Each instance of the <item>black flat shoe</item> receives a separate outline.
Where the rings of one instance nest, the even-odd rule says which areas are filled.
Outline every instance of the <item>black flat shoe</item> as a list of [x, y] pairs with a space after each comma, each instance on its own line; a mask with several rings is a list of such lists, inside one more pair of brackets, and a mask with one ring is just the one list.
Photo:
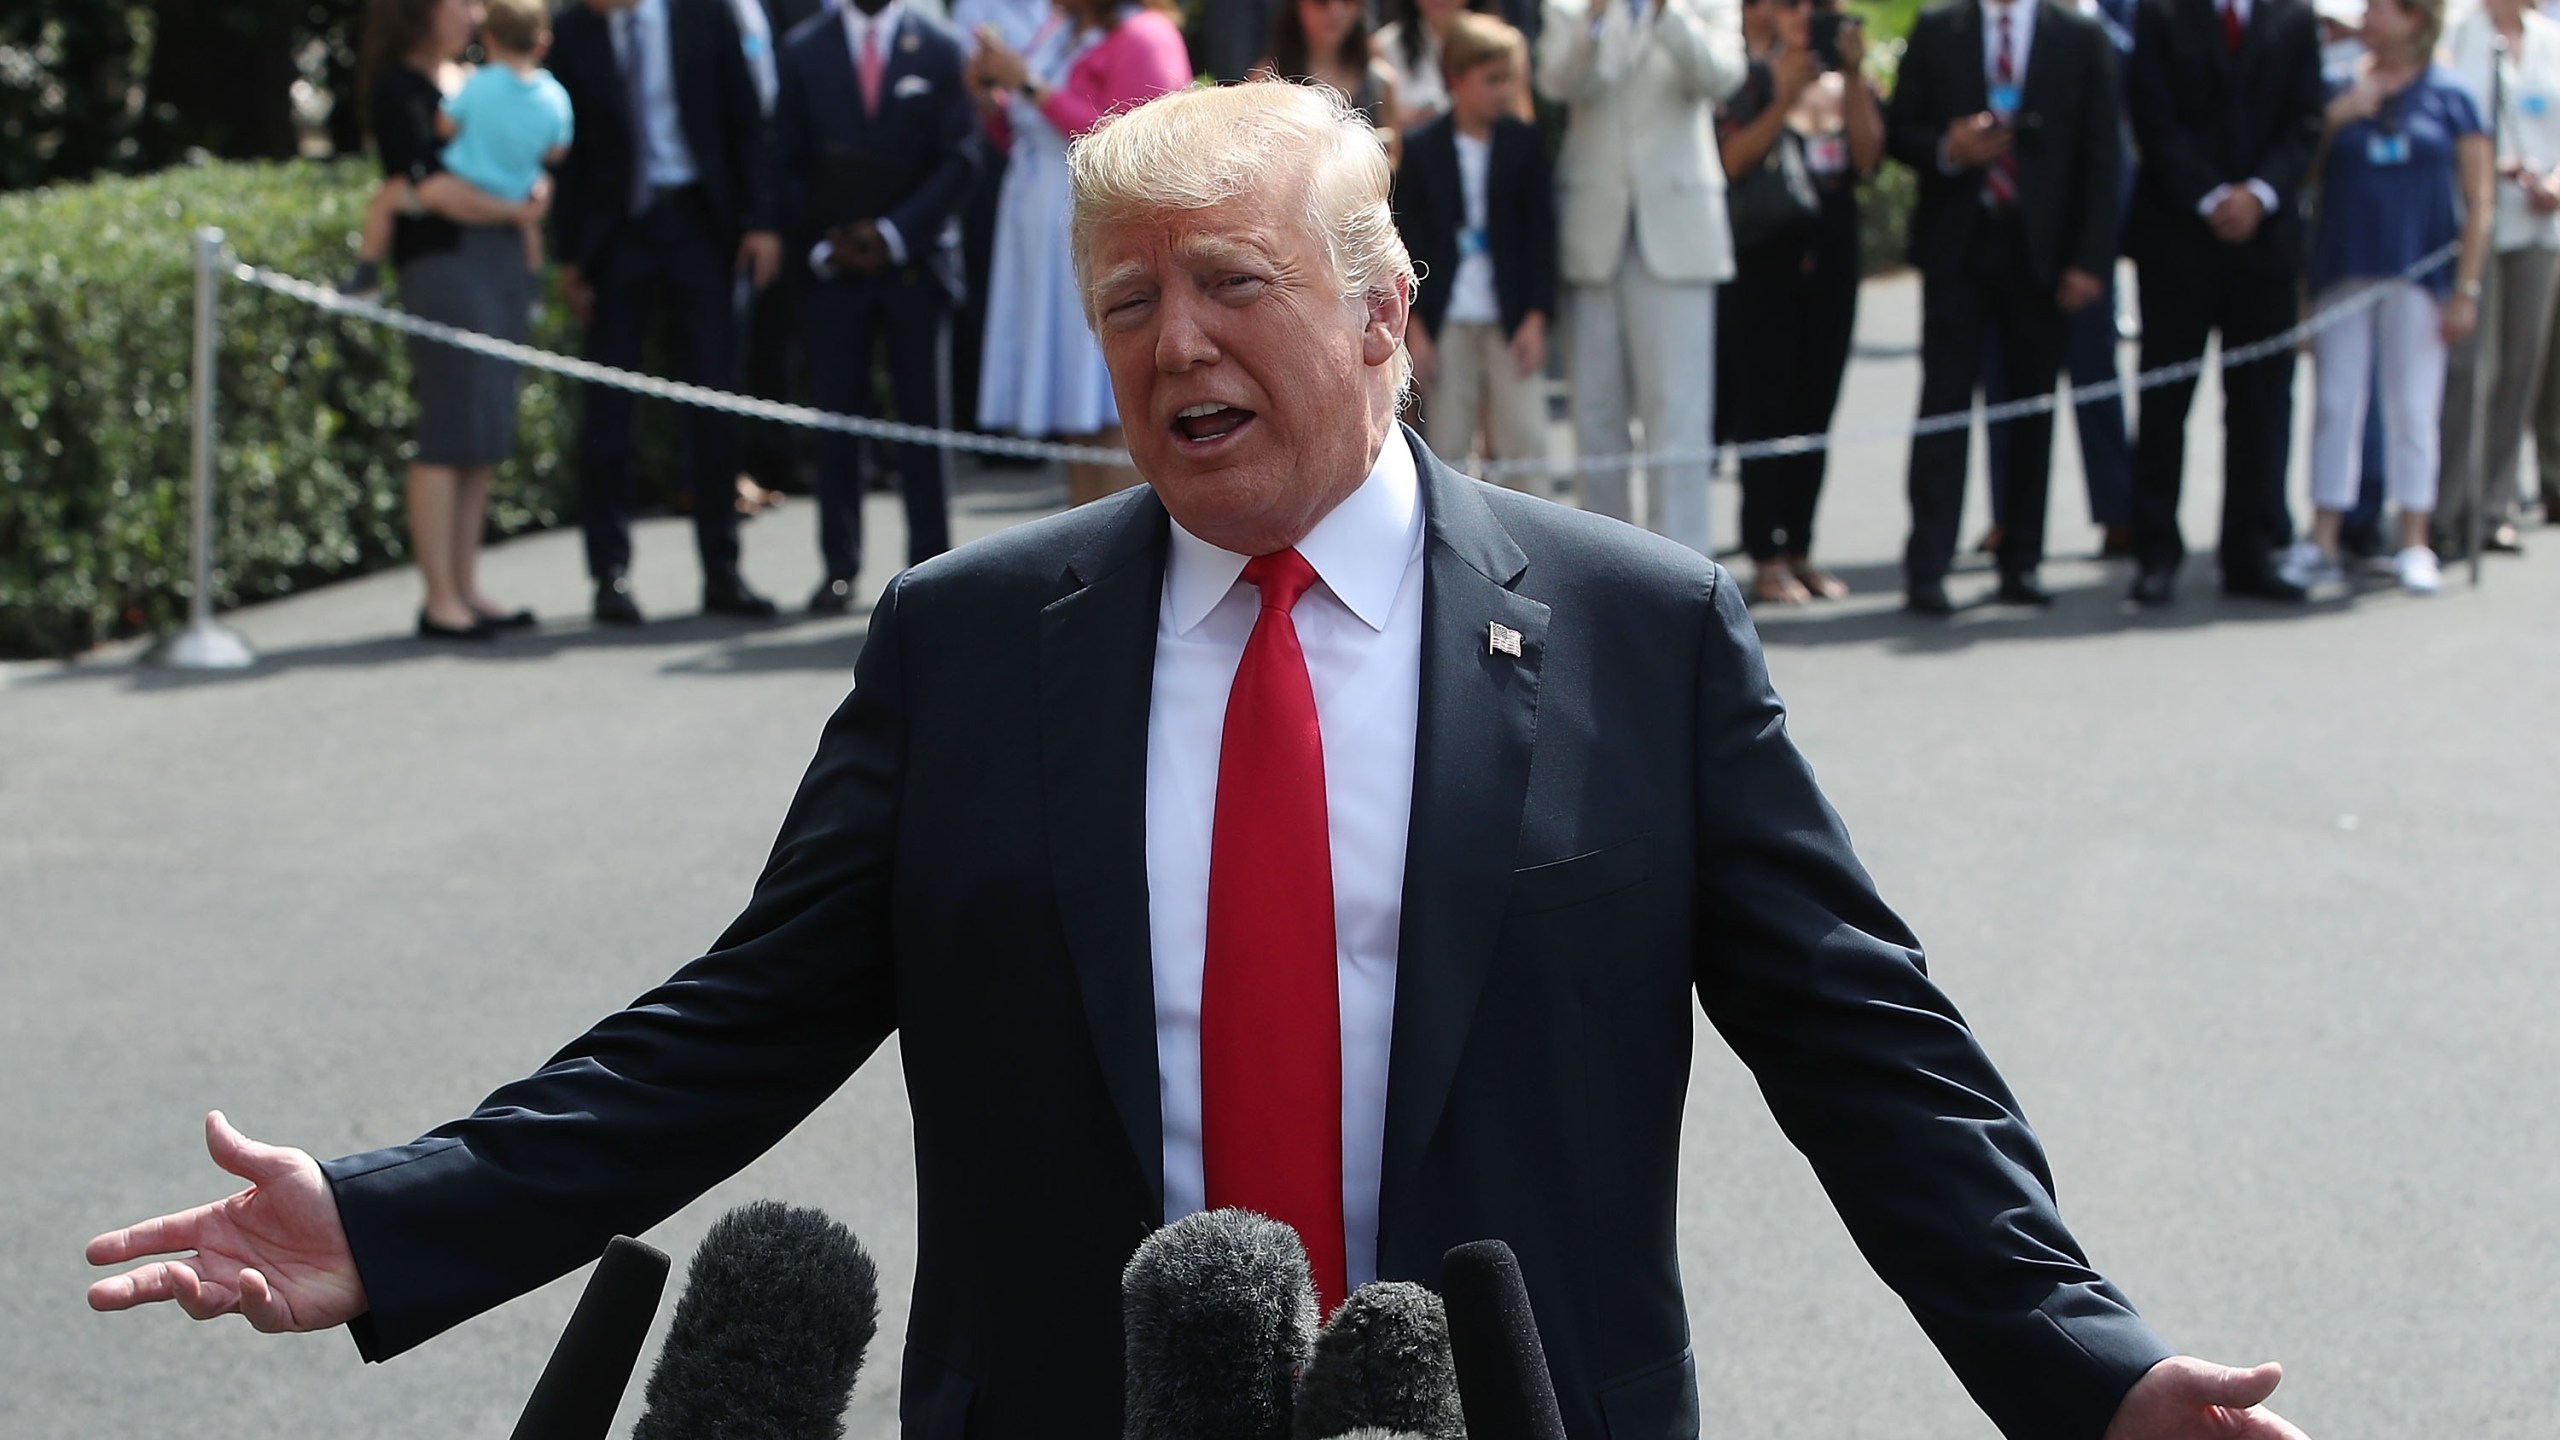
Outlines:
[[423, 639], [455, 641], [484, 642], [494, 640], [497, 631], [485, 621], [477, 620], [466, 626], [448, 626], [434, 621], [422, 610], [417, 618], [416, 635]]
[[2054, 603], [2054, 596], [2031, 574], [2015, 574], [2002, 577], [1993, 598], [1996, 604], [2048, 607]]
[[478, 614], [477, 623], [495, 630], [524, 629], [538, 625], [538, 617], [528, 608], [521, 608], [506, 614]]
[[598, 623], [636, 626], [643, 622], [643, 616], [632, 597], [627, 579], [619, 575], [597, 583], [593, 605], [593, 616]]
[[702, 605], [704, 613], [757, 619], [773, 617], [779, 609], [772, 600], [754, 591], [740, 580], [706, 583]]
[[812, 615], [844, 615], [851, 609], [853, 598], [853, 586], [850, 579], [835, 579], [822, 584], [811, 596], [806, 607]]
[[2304, 603], [2309, 597], [2308, 589], [2271, 574], [2225, 576], [2223, 589], [2227, 596], [2260, 599], [2289, 604]]

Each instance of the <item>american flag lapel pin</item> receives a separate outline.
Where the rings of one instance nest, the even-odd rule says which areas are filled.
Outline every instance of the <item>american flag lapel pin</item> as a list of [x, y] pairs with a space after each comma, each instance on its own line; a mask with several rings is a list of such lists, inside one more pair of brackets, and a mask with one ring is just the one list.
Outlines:
[[1489, 633], [1489, 653], [1506, 655], [1515, 658], [1522, 657], [1522, 633], [1498, 622], [1491, 622]]

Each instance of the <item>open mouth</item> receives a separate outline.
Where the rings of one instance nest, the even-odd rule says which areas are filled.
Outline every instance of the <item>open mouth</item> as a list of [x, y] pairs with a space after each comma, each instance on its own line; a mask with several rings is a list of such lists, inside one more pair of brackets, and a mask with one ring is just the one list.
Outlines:
[[1231, 437], [1255, 418], [1254, 412], [1213, 402], [1205, 402], [1185, 407], [1176, 415], [1171, 427], [1176, 436], [1190, 447], [1213, 446]]

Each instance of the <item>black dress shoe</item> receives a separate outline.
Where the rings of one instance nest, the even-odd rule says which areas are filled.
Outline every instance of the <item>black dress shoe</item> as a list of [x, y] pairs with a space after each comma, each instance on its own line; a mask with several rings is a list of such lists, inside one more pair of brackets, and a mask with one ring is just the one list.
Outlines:
[[853, 598], [853, 585], [850, 578], [838, 578], [823, 583], [810, 597], [807, 608], [812, 615], [843, 615], [851, 609]]
[[421, 611], [416, 622], [416, 635], [423, 639], [477, 642], [485, 642], [495, 639], [495, 628], [478, 619], [466, 626], [448, 626], [432, 620], [425, 612]]
[[2054, 603], [2054, 597], [2031, 572], [2003, 575], [1993, 597], [1995, 604], [2048, 607]]
[[594, 620], [603, 624], [636, 625], [642, 623], [643, 617], [631, 595], [627, 577], [616, 576], [597, 582], [593, 607]]
[[2144, 569], [2137, 575], [2130, 592], [2130, 599], [2137, 605], [2154, 608], [2167, 606], [2174, 601], [2174, 572], [2167, 569]]
[[703, 611], [707, 614], [718, 614], [749, 618], [768, 618], [778, 614], [778, 608], [772, 600], [752, 590], [740, 579], [706, 581], [703, 599]]
[[1935, 618], [1947, 618], [1956, 612], [1942, 583], [1935, 581], [1914, 582], [1907, 587], [1904, 608], [1908, 613]]
[[2261, 599], [2285, 603], [2303, 603], [2310, 597], [2306, 587], [2294, 584], [2273, 573], [2226, 575], [2223, 585], [2225, 594], [2234, 597]]

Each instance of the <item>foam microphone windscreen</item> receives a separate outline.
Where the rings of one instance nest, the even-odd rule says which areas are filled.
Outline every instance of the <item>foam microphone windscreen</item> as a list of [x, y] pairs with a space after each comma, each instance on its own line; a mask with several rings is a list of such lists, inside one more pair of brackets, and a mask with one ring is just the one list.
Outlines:
[[760, 1200], [731, 1210], [709, 1229], [689, 1268], [688, 1283], [646, 1391], [648, 1407], [632, 1431], [632, 1440], [839, 1440], [844, 1431], [844, 1411], [878, 1322], [877, 1269], [849, 1230], [817, 1211]]
[[1466, 1440], [1444, 1309], [1440, 1298], [1419, 1284], [1383, 1281], [1367, 1284], [1353, 1292], [1320, 1332], [1296, 1388], [1293, 1440], [1327, 1440], [1382, 1430], [1406, 1433], [1427, 1440]]
[[1565, 1440], [1566, 1434], [1525, 1282], [1513, 1251], [1500, 1240], [1483, 1240], [1456, 1247], [1444, 1255], [1442, 1283], [1454, 1364], [1468, 1440]]
[[616, 1236], [609, 1244], [588, 1283], [515, 1428], [513, 1440], [602, 1440], [607, 1434], [657, 1310], [671, 1263], [665, 1254], [632, 1238]]
[[1289, 1440], [1294, 1377], [1313, 1349], [1317, 1303], [1308, 1260], [1296, 1231], [1284, 1224], [1244, 1210], [1224, 1209], [1197, 1213], [1158, 1231], [1141, 1244], [1123, 1271], [1123, 1300], [1126, 1359], [1125, 1440]]

